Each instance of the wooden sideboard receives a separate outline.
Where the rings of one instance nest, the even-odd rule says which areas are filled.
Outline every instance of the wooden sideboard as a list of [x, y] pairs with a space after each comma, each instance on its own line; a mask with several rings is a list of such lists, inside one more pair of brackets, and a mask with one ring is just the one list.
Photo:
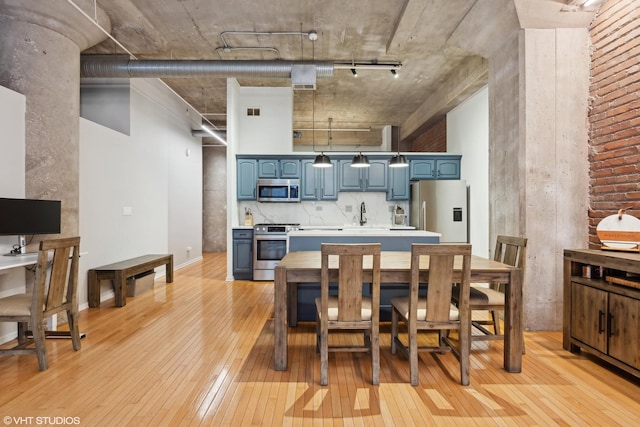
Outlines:
[[565, 249], [564, 254], [564, 301], [563, 324], [563, 348], [574, 353], [578, 352], [582, 349], [640, 378], [640, 254], [636, 253], [598, 250]]

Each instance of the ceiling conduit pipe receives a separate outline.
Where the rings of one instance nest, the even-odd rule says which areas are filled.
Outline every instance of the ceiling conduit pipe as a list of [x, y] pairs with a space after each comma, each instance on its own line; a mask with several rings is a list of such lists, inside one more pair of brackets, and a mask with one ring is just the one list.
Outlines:
[[172, 78], [195, 77], [243, 77], [248, 78], [257, 77], [290, 78], [293, 66], [304, 65], [314, 65], [316, 70], [316, 78], [332, 78], [334, 67], [332, 62], [304, 61], [293, 61], [215, 60], [132, 60], [125, 57], [120, 57], [93, 55], [82, 55], [81, 60], [81, 77], [86, 78]]

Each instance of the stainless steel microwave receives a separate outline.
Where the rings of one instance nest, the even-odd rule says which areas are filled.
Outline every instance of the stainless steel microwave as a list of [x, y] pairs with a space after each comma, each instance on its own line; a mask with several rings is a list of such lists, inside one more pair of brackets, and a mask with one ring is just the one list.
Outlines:
[[260, 202], [300, 202], [300, 179], [258, 179], [257, 184], [257, 200]]

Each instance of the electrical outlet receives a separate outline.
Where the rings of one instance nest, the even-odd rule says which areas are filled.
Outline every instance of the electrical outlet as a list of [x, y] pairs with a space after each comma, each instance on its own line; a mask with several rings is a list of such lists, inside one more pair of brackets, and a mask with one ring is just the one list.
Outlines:
[[345, 211], [346, 213], [350, 213], [353, 212], [353, 206], [351, 205], [346, 205], [345, 207]]

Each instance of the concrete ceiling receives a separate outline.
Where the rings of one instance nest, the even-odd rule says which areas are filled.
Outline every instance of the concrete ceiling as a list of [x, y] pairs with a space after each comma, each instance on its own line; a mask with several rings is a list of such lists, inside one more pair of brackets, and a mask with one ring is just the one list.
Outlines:
[[[473, 52], [473, 40], [482, 34], [487, 38], [486, 23], [479, 19], [504, 14], [506, 3], [521, 27], [587, 26], [593, 14], [579, 10], [575, 0], [360, 0], [264, 0], [97, 0], [97, 5], [109, 16], [112, 36], [139, 59], [279, 60], [371, 63], [400, 62], [399, 78], [394, 79], [389, 70], [360, 70], [356, 79], [349, 69], [335, 69], [333, 79], [318, 79], [316, 91], [294, 91], [293, 129], [316, 129], [315, 144], [327, 143], [327, 124], [332, 117], [333, 145], [378, 146], [381, 142], [381, 130], [386, 125], [401, 126], [403, 139], [415, 136], [425, 124], [444, 114], [487, 83], [487, 60]], [[209, 77], [162, 79], [179, 95], [220, 129], [226, 128], [226, 79]], [[241, 86], [291, 86], [291, 80], [282, 78], [239, 78]], [[83, 52], [89, 54], [124, 54], [123, 50], [111, 39]], [[312, 144], [312, 132], [303, 130], [294, 144]], [[312, 42], [304, 33], [317, 31], [318, 39]], [[340, 129], [372, 129], [368, 132], [345, 131]], [[568, 3], [574, 10], [563, 13]]]

